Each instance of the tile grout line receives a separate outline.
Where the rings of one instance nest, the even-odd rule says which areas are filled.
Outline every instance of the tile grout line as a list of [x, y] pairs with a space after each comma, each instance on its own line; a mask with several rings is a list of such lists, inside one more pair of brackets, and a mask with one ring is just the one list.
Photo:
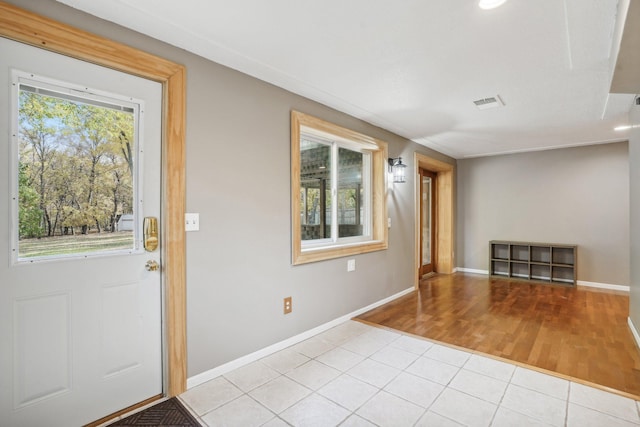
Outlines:
[[[407, 335], [397, 332], [393, 332], [399, 335], [397, 338], [387, 343], [377, 350], [368, 356], [353, 352], [343, 347], [342, 345], [350, 340], [343, 341], [332, 349], [325, 352], [311, 359], [331, 368], [336, 369], [316, 359], [323, 355], [338, 348], [348, 351], [363, 357], [362, 361], [345, 371], [337, 370], [341, 373], [338, 377], [345, 375], [355, 380], [360, 381], [377, 389], [376, 393], [353, 410], [345, 407], [338, 402], [336, 402], [330, 398], [326, 397], [319, 393], [319, 389], [312, 392], [324, 398], [325, 398], [350, 412], [350, 415], [339, 424], [343, 424], [346, 420], [352, 416], [362, 417], [356, 412], [377, 396], [381, 394], [383, 391], [408, 403], [416, 406], [422, 409], [423, 412], [416, 422], [416, 423], [427, 413], [429, 408], [425, 408], [400, 396], [398, 396], [393, 393], [386, 391], [385, 388], [402, 373], [404, 372], [412, 376], [412, 374], [406, 372], [408, 366], [403, 369], [400, 369], [386, 363], [370, 358], [375, 354], [383, 349], [390, 347], [395, 348], [399, 350], [406, 351], [392, 346], [393, 343], [402, 337], [407, 336]], [[397, 374], [381, 387], [367, 382], [355, 377], [347, 372], [366, 360], [369, 360], [376, 363], [379, 363], [399, 371]], [[416, 360], [424, 356], [428, 349], [424, 353], [418, 354]], [[365, 334], [366, 332], [353, 337], [356, 338]], [[374, 422], [366, 418], [363, 418], [372, 423]], [[434, 403], [432, 402], [429, 407]]]
[[[312, 357], [293, 349], [294, 345], [279, 351], [291, 350], [309, 359], [284, 373], [264, 363], [264, 358], [255, 361], [279, 374], [275, 378], [271, 378], [266, 382], [247, 391], [242, 390], [234, 383], [224, 375], [219, 376], [243, 392], [241, 395], [230, 401], [206, 412], [203, 416], [232, 402], [245, 395], [275, 416], [267, 422], [277, 419], [289, 424], [280, 415], [310, 396], [315, 395], [332, 403], [345, 410], [348, 414], [338, 425], [345, 423], [348, 419], [354, 416], [361, 417], [356, 412], [383, 392], [422, 409], [421, 414], [414, 424], [419, 422], [431, 409], [436, 401], [441, 397], [445, 390], [450, 389], [495, 406], [489, 425], [494, 424], [499, 409], [503, 407], [503, 403], [508, 389], [512, 386], [517, 386], [550, 398], [560, 399], [559, 398], [531, 388], [513, 383], [514, 378], [518, 369], [524, 369], [539, 373], [543, 375], [558, 378], [558, 376], [509, 362], [500, 358], [491, 357], [481, 353], [457, 348], [453, 349], [466, 353], [467, 357], [464, 363], [460, 367], [426, 355], [432, 350], [434, 345], [452, 348], [444, 343], [430, 340], [420, 340], [429, 342], [433, 345], [422, 352], [415, 353], [395, 345], [401, 338], [406, 337], [415, 339], [419, 337], [397, 331], [391, 331], [399, 336], [388, 342], [382, 338], [383, 345], [372, 353], [366, 356], [343, 347], [344, 344], [369, 332], [368, 331], [352, 335], [345, 339], [335, 341], [331, 340], [325, 340], [332, 347]], [[452, 382], [463, 370], [495, 380], [502, 381], [498, 378], [484, 373], [465, 368], [474, 356], [483, 357], [513, 366], [514, 368], [506, 382], [506, 386], [498, 402], [494, 403], [464, 391], [451, 387]], [[278, 413], [276, 413], [249, 394], [252, 391], [283, 376], [310, 391], [309, 394], [293, 403]], [[330, 398], [318, 393], [321, 389], [344, 375], [374, 387], [376, 391], [372, 396], [353, 410], [346, 407]], [[426, 407], [384, 389], [404, 373], [442, 386], [441, 390]], [[311, 360], [337, 372], [337, 376], [313, 389], [286, 374], [310, 362]], [[455, 374], [448, 380], [447, 384], [438, 383], [407, 371], [413, 364], [422, 358], [443, 363], [456, 368]], [[362, 380], [348, 373], [352, 369], [367, 360], [397, 370], [391, 378], [380, 386]], [[346, 370], [338, 369], [317, 359], [336, 349], [341, 349], [355, 354], [363, 359]], [[372, 358], [381, 351], [391, 348], [417, 357], [405, 367], [400, 368], [382, 360], [377, 360]], [[575, 382], [565, 378], [559, 378], [569, 382], [565, 398], [564, 426], [568, 425], [570, 401]], [[625, 421], [630, 420], [586, 406], [579, 405], [585, 408], [613, 418]], [[633, 402], [638, 421], [640, 419], [640, 404], [637, 400], [628, 398]], [[194, 411], [184, 400], [180, 399], [181, 403], [185, 404], [193, 415]], [[542, 420], [518, 411], [514, 411], [532, 419]], [[607, 393], [607, 391], [585, 385], [601, 392]], [[199, 422], [203, 422], [201, 416], [195, 415]], [[614, 396], [623, 397], [616, 393], [609, 393]], [[432, 412], [445, 418], [449, 418], [436, 412]]]
[[569, 412], [570, 403], [571, 391], [573, 384], [570, 380], [567, 389], [566, 401], [565, 410], [565, 415], [564, 426], [566, 427], [568, 426]]
[[557, 372], [503, 357], [468, 348], [438, 340], [399, 330], [394, 329], [390, 327], [355, 318], [351, 320], [362, 323], [372, 327], [395, 332], [424, 341], [472, 354], [503, 362], [518, 367], [579, 384], [605, 392], [634, 400], [640, 402], [640, 395], [636, 395], [620, 390]]

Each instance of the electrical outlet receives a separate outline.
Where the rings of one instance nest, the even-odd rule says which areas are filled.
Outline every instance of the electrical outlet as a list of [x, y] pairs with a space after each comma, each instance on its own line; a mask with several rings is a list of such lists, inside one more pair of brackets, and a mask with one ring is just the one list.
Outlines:
[[284, 314], [288, 314], [292, 312], [292, 297], [288, 297], [284, 298]]

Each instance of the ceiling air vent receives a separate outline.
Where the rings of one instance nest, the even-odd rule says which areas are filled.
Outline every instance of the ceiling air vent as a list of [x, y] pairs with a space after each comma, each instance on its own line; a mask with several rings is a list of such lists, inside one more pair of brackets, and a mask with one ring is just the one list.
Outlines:
[[473, 101], [473, 102], [478, 109], [483, 110], [487, 109], [500, 107], [505, 106], [498, 94], [497, 96], [485, 98]]

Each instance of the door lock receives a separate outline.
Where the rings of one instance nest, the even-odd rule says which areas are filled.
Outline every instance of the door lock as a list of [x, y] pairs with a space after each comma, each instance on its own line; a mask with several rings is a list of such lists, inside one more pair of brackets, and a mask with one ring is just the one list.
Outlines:
[[158, 231], [158, 222], [157, 218], [153, 217], [145, 217], [143, 222], [144, 238], [144, 247], [146, 251], [151, 252], [155, 251], [158, 247], [159, 240]]

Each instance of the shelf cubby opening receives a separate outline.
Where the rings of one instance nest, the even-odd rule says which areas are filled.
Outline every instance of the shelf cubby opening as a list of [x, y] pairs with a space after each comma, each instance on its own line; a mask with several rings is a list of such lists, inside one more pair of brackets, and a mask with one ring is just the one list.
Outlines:
[[549, 265], [539, 264], [530, 264], [530, 275], [531, 279], [549, 281], [551, 280], [551, 268]]
[[530, 275], [529, 269], [529, 265], [528, 263], [524, 263], [512, 262], [511, 264], [511, 268], [510, 277], [522, 278], [529, 279]]
[[551, 259], [551, 248], [548, 246], [531, 246], [531, 261], [539, 263], [550, 263]]
[[574, 278], [574, 269], [570, 267], [552, 266], [552, 276], [551, 280], [554, 282], [573, 284], [575, 279]]
[[491, 247], [492, 254], [491, 255], [492, 259], [501, 259], [508, 260], [509, 258], [509, 245], [507, 244], [492, 244]]
[[554, 247], [552, 251], [552, 264], [559, 264], [572, 266], [575, 264], [574, 253], [573, 248], [558, 247]]
[[529, 246], [523, 245], [511, 245], [511, 255], [510, 259], [514, 261], [518, 261], [529, 262]]
[[505, 261], [492, 261], [492, 274], [495, 275], [508, 277], [509, 275], [509, 263]]

